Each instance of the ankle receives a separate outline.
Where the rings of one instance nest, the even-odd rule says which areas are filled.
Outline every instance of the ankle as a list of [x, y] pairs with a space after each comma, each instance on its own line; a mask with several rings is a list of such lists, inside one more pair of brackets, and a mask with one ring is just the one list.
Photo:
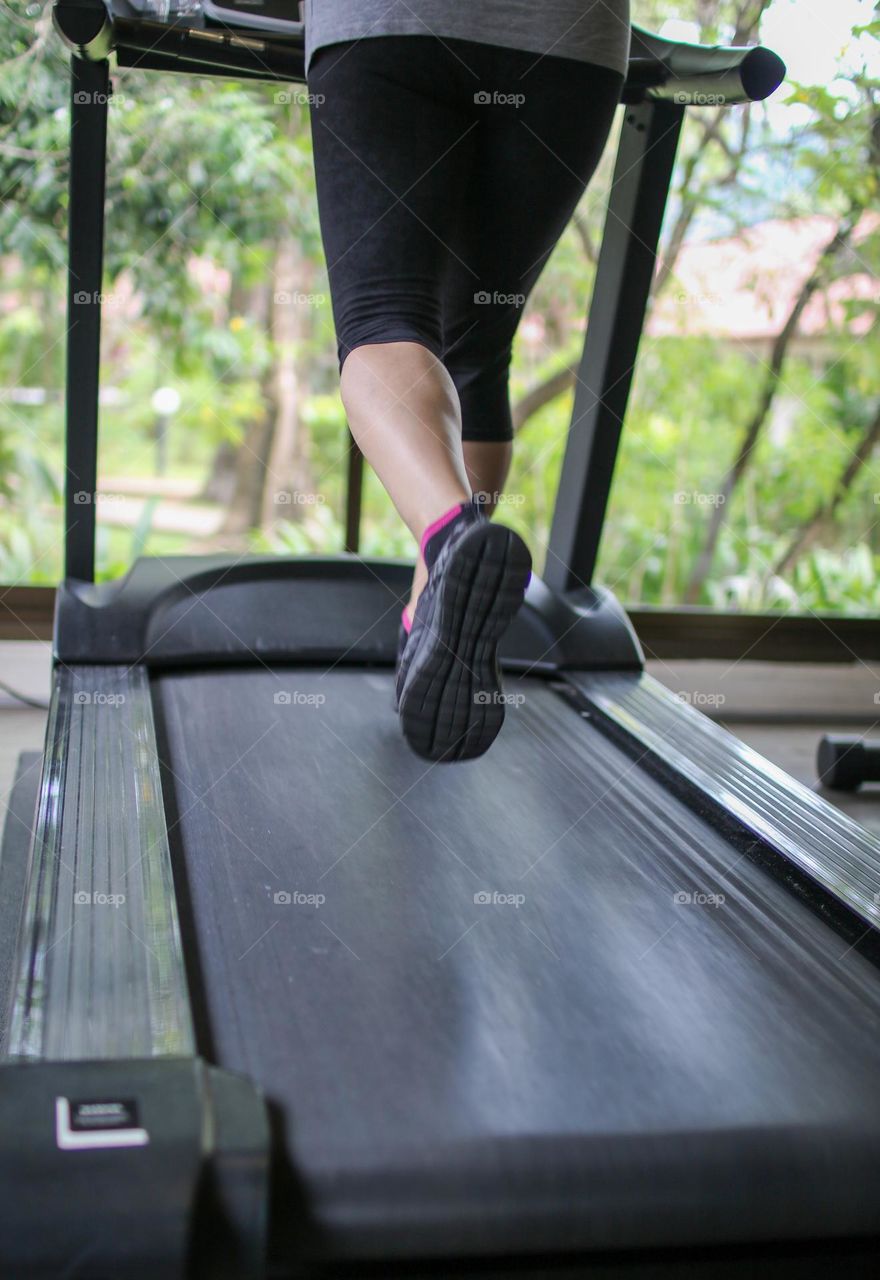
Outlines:
[[[421, 551], [417, 559], [408, 602], [404, 611], [411, 625], [419, 597], [427, 581], [427, 569]], [[406, 618], [404, 618], [404, 626], [406, 626]]]
[[470, 502], [457, 503], [429, 524], [424, 531], [420, 540], [420, 548], [415, 570], [409, 601], [404, 611], [403, 624], [407, 628], [407, 620], [411, 626], [418, 600], [428, 580], [428, 574], [453, 527], [463, 519], [470, 523], [484, 518], [483, 507], [473, 498]]
[[456, 504], [438, 517], [424, 530], [420, 542], [420, 557], [430, 572], [443, 546], [455, 528], [463, 522], [470, 524], [484, 519], [485, 517], [480, 503], [472, 497], [470, 501], [464, 501]]

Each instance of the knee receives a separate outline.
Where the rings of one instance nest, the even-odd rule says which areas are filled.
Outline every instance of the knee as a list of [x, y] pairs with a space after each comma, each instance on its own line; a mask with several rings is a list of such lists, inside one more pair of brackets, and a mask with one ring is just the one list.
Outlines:
[[392, 363], [409, 362], [419, 362], [427, 366], [442, 358], [442, 348], [440, 342], [428, 335], [418, 333], [413, 330], [397, 328], [382, 329], [375, 337], [366, 337], [351, 343], [339, 342], [337, 346], [340, 367], [354, 367], [377, 358], [385, 359]]
[[511, 441], [514, 436], [509, 397], [509, 379], [510, 353], [509, 349], [492, 353], [481, 362], [479, 358], [446, 363], [458, 395], [462, 425], [462, 440], [470, 442], [500, 443]]
[[459, 322], [445, 331], [444, 362], [459, 385], [464, 386], [506, 383], [512, 356], [512, 350], [519, 317], [505, 308], [501, 314], [492, 315], [493, 307], [475, 307], [468, 316], [466, 323]]
[[345, 280], [331, 278], [331, 289], [340, 368], [352, 353], [364, 347], [395, 343], [418, 344], [440, 359], [442, 348], [442, 315], [437, 291], [429, 279], [403, 282], [358, 271]]

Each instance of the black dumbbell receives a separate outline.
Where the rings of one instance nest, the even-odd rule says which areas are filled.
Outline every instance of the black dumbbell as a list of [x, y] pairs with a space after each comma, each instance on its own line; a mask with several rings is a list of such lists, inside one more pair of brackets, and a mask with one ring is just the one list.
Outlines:
[[817, 754], [817, 771], [822, 784], [831, 789], [854, 792], [863, 782], [880, 781], [880, 739], [864, 739], [851, 735], [824, 735], [820, 741]]

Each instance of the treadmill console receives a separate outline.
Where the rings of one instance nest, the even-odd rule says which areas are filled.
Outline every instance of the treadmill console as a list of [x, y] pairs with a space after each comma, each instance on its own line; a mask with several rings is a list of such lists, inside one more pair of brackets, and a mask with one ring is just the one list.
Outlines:
[[211, 0], [204, 0], [203, 6], [207, 16], [216, 21], [236, 25], [254, 25], [267, 30], [277, 23], [284, 26], [295, 25], [302, 20], [302, 5], [293, 0], [223, 0], [223, 3], [215, 3]]
[[52, 17], [57, 31], [74, 54], [90, 62], [99, 62], [114, 54], [120, 67], [234, 76], [274, 81], [304, 81], [304, 27], [298, 0], [158, 0], [55, 0]]
[[222, 0], [221, 4], [210, 0], [109, 0], [109, 7], [114, 17], [127, 17], [166, 24], [209, 28], [216, 27], [257, 31], [278, 38], [298, 36], [302, 33], [301, 6], [296, 0]]
[[[115, 53], [119, 67], [231, 76], [273, 81], [304, 81], [304, 4], [296, 0], [54, 0], [53, 19], [57, 32], [75, 55], [96, 63]], [[636, 26], [633, 33], [629, 71], [621, 101], [631, 105], [652, 97], [683, 105], [706, 102], [706, 93], [725, 105], [763, 100], [779, 86], [786, 70], [778, 55], [762, 47], [703, 47], [663, 39]]]

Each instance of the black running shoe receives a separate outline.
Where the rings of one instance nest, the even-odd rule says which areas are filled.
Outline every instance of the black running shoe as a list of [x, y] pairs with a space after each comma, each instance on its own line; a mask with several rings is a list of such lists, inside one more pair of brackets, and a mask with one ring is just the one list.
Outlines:
[[482, 755], [493, 742], [503, 724], [504, 710], [497, 650], [499, 640], [521, 606], [530, 575], [531, 559], [524, 541], [511, 529], [488, 522], [479, 510], [468, 506], [443, 532], [439, 550], [429, 542], [424, 549], [429, 578], [416, 607], [411, 631], [398, 666], [397, 693], [402, 731], [413, 751], [431, 761], [461, 761]]
[[405, 648], [409, 638], [409, 634], [402, 620], [399, 625], [397, 649], [396, 666], [399, 670]]
[[406, 628], [402, 620], [399, 625], [396, 657], [395, 666], [395, 685], [393, 702], [394, 710], [399, 711], [399, 696], [400, 674], [404, 654], [409, 638], [410, 633]]

